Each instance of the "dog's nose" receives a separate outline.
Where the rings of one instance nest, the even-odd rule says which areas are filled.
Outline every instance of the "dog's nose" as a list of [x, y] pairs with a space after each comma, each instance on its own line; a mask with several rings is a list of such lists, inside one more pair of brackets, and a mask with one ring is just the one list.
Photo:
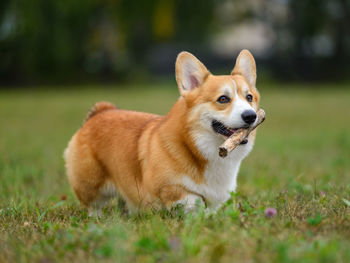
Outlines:
[[245, 110], [241, 115], [242, 118], [244, 122], [246, 122], [248, 124], [252, 124], [256, 119], [257, 115], [256, 115], [255, 111], [251, 110]]

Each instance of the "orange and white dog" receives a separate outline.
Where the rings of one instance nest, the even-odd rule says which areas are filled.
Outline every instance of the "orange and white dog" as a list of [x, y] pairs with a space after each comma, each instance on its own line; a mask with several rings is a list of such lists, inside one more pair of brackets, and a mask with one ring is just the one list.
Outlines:
[[187, 212], [195, 209], [198, 204], [215, 211], [222, 204], [230, 198], [230, 192], [235, 191], [237, 176], [241, 162], [252, 149], [255, 138], [255, 132], [251, 133], [247, 139], [224, 159], [218, 156], [218, 147], [239, 128], [248, 127], [256, 122], [256, 112], [259, 106], [259, 94], [256, 88], [256, 67], [254, 59], [249, 51], [243, 50], [239, 55], [231, 75], [213, 76], [200, 61], [190, 53], [182, 52], [178, 55], [176, 63], [176, 79], [181, 96], [166, 116], [124, 110], [118, 109], [110, 103], [104, 102], [97, 103], [90, 111], [81, 129], [72, 137], [64, 154], [69, 182], [81, 204], [97, 212], [110, 197], [117, 196], [124, 200], [129, 211], [134, 212], [139, 209], [168, 208], [182, 204]]

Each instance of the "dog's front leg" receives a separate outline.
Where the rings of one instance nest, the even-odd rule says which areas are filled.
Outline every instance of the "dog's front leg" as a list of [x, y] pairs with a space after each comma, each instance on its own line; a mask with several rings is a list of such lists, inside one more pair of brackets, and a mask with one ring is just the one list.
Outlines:
[[172, 207], [174, 208], [175, 207], [181, 206], [186, 214], [194, 212], [196, 212], [201, 209], [204, 209], [206, 206], [204, 201], [202, 197], [198, 195], [194, 194], [187, 194], [184, 198], [177, 201], [173, 203]]

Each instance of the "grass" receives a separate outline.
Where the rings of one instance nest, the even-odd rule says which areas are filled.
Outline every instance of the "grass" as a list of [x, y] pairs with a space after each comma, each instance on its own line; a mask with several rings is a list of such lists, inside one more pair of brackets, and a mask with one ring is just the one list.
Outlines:
[[[128, 217], [112, 205], [105, 209], [103, 219], [89, 218], [71, 192], [63, 168], [62, 152], [71, 136], [79, 127], [87, 111], [95, 101], [109, 100], [124, 108], [165, 114], [178, 96], [175, 85], [158, 85], [153, 86], [83, 87], [79, 89], [57, 87], [53, 89], [2, 90], [0, 96], [0, 262], [216, 262], [350, 262], [350, 128], [348, 104], [350, 100], [350, 89], [344, 85], [332, 86], [285, 85], [268, 87], [261, 86], [262, 106], [267, 111], [267, 120], [259, 129], [255, 149], [243, 163], [238, 180], [238, 192], [216, 215], [208, 217], [201, 211], [195, 216], [161, 212], [154, 214], [141, 214]], [[264, 210], [268, 207], [276, 208], [277, 216], [270, 218], [265, 217]]]

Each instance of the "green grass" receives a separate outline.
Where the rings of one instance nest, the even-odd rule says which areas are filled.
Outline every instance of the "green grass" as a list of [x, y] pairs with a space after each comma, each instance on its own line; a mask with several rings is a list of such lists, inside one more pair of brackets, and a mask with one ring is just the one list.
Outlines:
[[[87, 111], [97, 100], [108, 100], [123, 108], [166, 114], [178, 96], [176, 85], [159, 85], [138, 87], [85, 87], [78, 89], [58, 87], [54, 89], [3, 90], [0, 94], [0, 262], [230, 262], [350, 262], [350, 190], [350, 88], [345, 86], [311, 86], [275, 85], [271, 87], [261, 86], [262, 106], [267, 111], [267, 120], [259, 129], [255, 149], [243, 163], [238, 180], [238, 192], [216, 215], [207, 217], [200, 211], [197, 216], [167, 213], [145, 214], [128, 217], [112, 205], [104, 210], [103, 219], [89, 218], [71, 192], [64, 173], [62, 153], [70, 137], [80, 126]], [[277, 208], [277, 216], [267, 219], [263, 213], [266, 207]]]

